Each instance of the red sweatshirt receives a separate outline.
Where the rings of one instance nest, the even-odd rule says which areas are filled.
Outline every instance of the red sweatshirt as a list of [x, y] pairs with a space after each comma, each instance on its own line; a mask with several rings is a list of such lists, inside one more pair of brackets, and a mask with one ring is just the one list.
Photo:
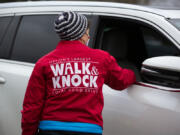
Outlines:
[[124, 69], [118, 66], [114, 57], [110, 55], [106, 52], [98, 49], [94, 49], [90, 48], [78, 41], [62, 41], [57, 45], [56, 49], [39, 59], [36, 64], [30, 77], [28, 85], [26, 91], [23, 104], [22, 117], [22, 135], [35, 135], [38, 128], [39, 122], [43, 120], [51, 120], [68, 122], [78, 122], [91, 123], [99, 125], [103, 128], [102, 111], [104, 104], [103, 98], [102, 87], [104, 83], [114, 89], [121, 90], [126, 88], [135, 82], [135, 77], [134, 73], [130, 70]]

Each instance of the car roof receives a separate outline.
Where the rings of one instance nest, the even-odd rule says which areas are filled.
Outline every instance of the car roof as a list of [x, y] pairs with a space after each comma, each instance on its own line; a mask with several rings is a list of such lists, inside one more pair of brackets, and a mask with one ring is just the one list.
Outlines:
[[[17, 8], [34, 7], [48, 7], [67, 6], [77, 6], [98, 7], [116, 8], [126, 9], [135, 10], [136, 10], [144, 12], [147, 12], [158, 15], [168, 18], [180, 18], [180, 9], [158, 8], [160, 7], [151, 7], [139, 5], [127, 4], [111, 2], [98, 2], [80, 1], [28, 1], [26, 2], [17, 2], [1, 3], [0, 6], [0, 10], [11, 8]], [[7, 13], [8, 13], [7, 9], [6, 12]], [[15, 9], [14, 12], [15, 14]], [[12, 11], [11, 12], [12, 14]]]

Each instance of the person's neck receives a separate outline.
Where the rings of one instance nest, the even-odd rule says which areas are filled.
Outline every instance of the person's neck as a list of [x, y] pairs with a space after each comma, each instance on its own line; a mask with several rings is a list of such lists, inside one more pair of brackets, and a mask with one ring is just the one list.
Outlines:
[[79, 39], [80, 42], [85, 45], [86, 44], [84, 40]]

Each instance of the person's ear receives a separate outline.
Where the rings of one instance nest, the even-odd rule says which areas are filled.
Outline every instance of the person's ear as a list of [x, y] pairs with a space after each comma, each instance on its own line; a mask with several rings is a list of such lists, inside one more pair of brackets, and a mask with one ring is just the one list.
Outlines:
[[85, 33], [79, 40], [81, 43], [86, 44], [85, 37]]

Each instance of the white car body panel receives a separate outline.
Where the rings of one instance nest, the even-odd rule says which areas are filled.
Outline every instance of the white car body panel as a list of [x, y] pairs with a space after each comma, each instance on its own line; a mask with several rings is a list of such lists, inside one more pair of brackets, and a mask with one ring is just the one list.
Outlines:
[[[149, 87], [134, 85], [123, 91], [117, 91], [112, 89], [105, 85], [103, 86], [104, 100], [105, 104], [103, 113], [104, 121], [104, 135], [120, 135], [118, 134], [127, 135], [179, 135], [180, 131], [179, 124], [180, 126], [180, 94], [177, 89], [147, 84], [145, 84], [151, 86]], [[165, 35], [169, 39], [180, 49], [180, 32], [171, 24], [165, 18], [180, 18], [180, 10], [176, 11], [172, 10], [166, 11], [167, 10], [156, 9], [139, 6], [124, 4], [97, 2], [54, 2], [21, 2], [5, 4], [0, 4], [0, 16], [26, 15], [41, 14], [57, 14], [61, 11], [68, 10], [80, 11], [78, 12], [94, 15], [101, 15], [119, 17], [128, 18], [142, 21], [153, 26]], [[20, 124], [22, 104], [29, 77], [35, 64], [0, 59], [0, 77], [4, 78], [6, 82], [4, 84], [0, 84], [0, 107], [2, 108], [0, 112], [0, 135], [21, 135], [21, 129]]]
[[28, 64], [20, 62], [12, 61], [8, 60], [4, 60], [0, 59], [0, 77], [1, 77], [5, 79], [5, 83], [4, 84], [0, 84], [0, 105], [1, 109], [0, 114], [0, 134], [3, 135], [20, 135], [21, 133], [21, 115], [22, 105], [26, 88], [29, 77], [31, 74], [33, 68], [32, 64]]
[[180, 93], [169, 92], [169, 91], [156, 90], [153, 88], [145, 88], [142, 86], [134, 85], [126, 90], [121, 92], [113, 90], [107, 86], [104, 86], [105, 105], [103, 113], [105, 130], [105, 135], [118, 135], [118, 133], [125, 135], [174, 135], [178, 134], [180, 130], [178, 126], [180, 123], [180, 115], [179, 117], [180, 110], [178, 106], [180, 105]]

